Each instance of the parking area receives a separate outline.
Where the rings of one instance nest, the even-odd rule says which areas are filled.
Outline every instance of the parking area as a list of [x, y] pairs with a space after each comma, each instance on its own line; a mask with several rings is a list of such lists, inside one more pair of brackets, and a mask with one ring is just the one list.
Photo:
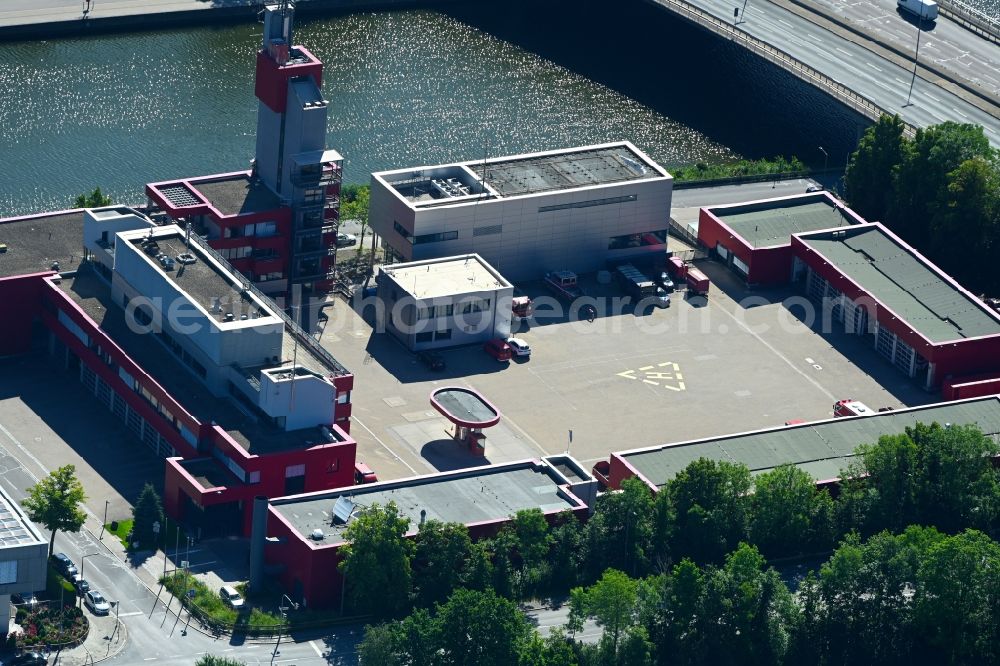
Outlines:
[[[356, 374], [352, 433], [359, 442], [359, 455], [384, 478], [569, 451], [584, 462], [606, 459], [611, 451], [769, 427], [794, 419], [830, 418], [834, 401], [853, 397], [874, 408], [920, 404], [936, 400], [876, 355], [869, 340], [833, 331], [820, 334], [821, 317], [798, 292], [790, 289], [748, 292], [730, 272], [714, 262], [698, 262], [713, 282], [708, 300], [675, 292], [672, 307], [635, 314], [616, 286], [598, 284], [593, 275], [580, 279], [601, 314], [592, 322], [575, 320], [544, 306], [515, 333], [533, 348], [530, 360], [499, 363], [476, 346], [443, 351], [446, 368], [438, 373], [427, 369], [389, 335], [373, 333], [371, 326], [341, 302], [333, 306], [321, 342]], [[428, 404], [431, 389], [445, 385], [469, 386], [483, 393], [503, 414], [500, 424], [486, 431], [486, 460], [469, 455], [450, 439], [449, 424]], [[539, 285], [518, 285], [532, 297], [545, 294]]]
[[34, 355], [0, 361], [0, 438], [2, 445], [39, 479], [58, 467], [73, 463], [87, 496], [87, 506], [93, 515], [102, 518], [107, 499], [109, 520], [131, 518], [131, 506], [148, 480], [162, 488], [164, 463], [131, 434], [69, 373], [54, 367], [47, 356]]

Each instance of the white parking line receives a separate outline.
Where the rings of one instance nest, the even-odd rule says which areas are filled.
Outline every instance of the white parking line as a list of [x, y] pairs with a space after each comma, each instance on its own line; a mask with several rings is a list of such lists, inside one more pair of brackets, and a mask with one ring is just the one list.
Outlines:
[[864, 63], [870, 67], [880, 72], [884, 71], [879, 67], [869, 62]]
[[941, 99], [929, 93], [925, 93], [926, 96], [935, 101], [940, 103]]
[[957, 109], [958, 108], [952, 107], [953, 111], [958, 114], [964, 118], [968, 119], [968, 116]]
[[322, 658], [324, 656], [320, 648], [316, 645], [315, 641], [309, 641], [309, 645], [312, 647], [315, 652], [317, 656]]
[[835, 47], [835, 50], [849, 57], [851, 57], [850, 53], [838, 47]]

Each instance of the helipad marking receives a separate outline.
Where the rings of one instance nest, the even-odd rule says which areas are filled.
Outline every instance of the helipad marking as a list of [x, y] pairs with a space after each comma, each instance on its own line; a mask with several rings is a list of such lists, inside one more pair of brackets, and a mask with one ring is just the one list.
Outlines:
[[[677, 391], [686, 391], [686, 386], [678, 364], [670, 361], [651, 365], [643, 366], [635, 370], [627, 370], [616, 374], [621, 377], [628, 379], [637, 380], [641, 379], [643, 383], [662, 387], [668, 390]], [[642, 372], [642, 377], [637, 375]]]

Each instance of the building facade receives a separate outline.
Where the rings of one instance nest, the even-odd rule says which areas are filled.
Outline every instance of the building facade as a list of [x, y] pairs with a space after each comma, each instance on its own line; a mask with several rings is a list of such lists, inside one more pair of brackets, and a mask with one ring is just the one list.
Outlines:
[[[8, 261], [0, 265], [0, 296], [19, 313], [0, 322], [1, 355], [45, 350], [87, 388], [105, 408], [166, 464], [164, 503], [169, 514], [203, 535], [238, 534], [249, 529], [250, 498], [261, 493], [272, 497], [354, 484], [355, 441], [349, 435], [353, 376], [200, 239], [176, 226], [159, 226], [135, 211], [121, 206], [0, 221], [0, 233], [24, 240], [36, 233], [45, 243], [12, 245]], [[49, 271], [37, 271], [39, 262], [51, 266]]]
[[476, 254], [396, 264], [381, 268], [377, 277], [376, 306], [381, 309], [379, 322], [385, 331], [395, 336], [412, 351], [462, 345], [509, 337], [511, 329], [513, 286], [491, 266]]
[[0, 489], [0, 619], [0, 627], [5, 633], [9, 632], [12, 615], [10, 611], [11, 594], [28, 594], [46, 588], [48, 568], [48, 541], [20, 508], [17, 503], [6, 491]]
[[256, 156], [249, 171], [153, 183], [145, 187], [150, 206], [164, 212], [171, 220], [189, 224], [229, 261], [262, 290], [269, 294], [326, 292], [331, 288], [336, 256], [336, 240], [343, 161], [338, 152], [325, 148], [329, 103], [321, 94], [323, 63], [304, 47], [292, 44], [293, 8], [288, 1], [263, 8], [263, 43], [256, 60], [255, 94], [258, 100]]
[[825, 191], [792, 196], [700, 209], [697, 237], [699, 242], [751, 285], [766, 286], [788, 283], [792, 278], [793, 253], [791, 246], [791, 234], [801, 232], [863, 223], [866, 221]]
[[672, 191], [672, 177], [631, 143], [622, 142], [444, 165], [372, 173], [369, 223], [397, 261], [410, 262], [476, 252], [510, 280], [536, 280], [549, 270], [596, 271], [611, 263], [665, 253]]
[[611, 488], [618, 489], [624, 479], [639, 478], [656, 493], [693, 461], [703, 457], [746, 465], [755, 476], [785, 464], [793, 464], [810, 474], [819, 485], [837, 483], [841, 471], [849, 466], [859, 444], [877, 441], [882, 435], [896, 435], [917, 424], [950, 423], [975, 425], [985, 434], [995, 440], [1000, 439], [1000, 396], [994, 396], [914, 407], [864, 416], [842, 417], [682, 442], [612, 453], [601, 480]]
[[[1000, 316], [883, 225], [867, 222], [826, 192], [707, 208], [700, 210], [698, 241], [751, 285], [772, 286], [794, 283], [818, 306], [816, 317], [824, 331], [836, 329], [868, 337], [875, 351], [908, 376], [922, 383], [928, 390], [997, 377], [1000, 372]], [[980, 383], [959, 393], [949, 388], [948, 396], [981, 394], [991, 385]]]
[[550, 522], [569, 516], [584, 520], [596, 495], [596, 482], [586, 470], [568, 455], [545, 458], [457, 470], [362, 486], [353, 489], [300, 495], [259, 502], [254, 512], [254, 525], [251, 538], [251, 589], [261, 585], [266, 571], [273, 572], [292, 598], [310, 608], [337, 608], [343, 599], [343, 577], [338, 569], [344, 530], [360, 509], [395, 502], [401, 516], [409, 521], [408, 537], [414, 537], [425, 520], [466, 524], [473, 540], [494, 535], [522, 509], [540, 509]]

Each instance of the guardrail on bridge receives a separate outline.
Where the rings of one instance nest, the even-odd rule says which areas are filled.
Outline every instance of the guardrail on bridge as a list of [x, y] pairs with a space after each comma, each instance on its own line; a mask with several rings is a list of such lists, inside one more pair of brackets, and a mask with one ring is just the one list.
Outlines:
[[[752, 52], [822, 89], [850, 108], [876, 122], [882, 114], [895, 115], [867, 98], [781, 50], [739, 29], [734, 25], [682, 0], [647, 0], [648, 2], [670, 9], [689, 22], [739, 43]], [[912, 137], [915, 133], [915, 128], [908, 124], [904, 124], [904, 133]]]

